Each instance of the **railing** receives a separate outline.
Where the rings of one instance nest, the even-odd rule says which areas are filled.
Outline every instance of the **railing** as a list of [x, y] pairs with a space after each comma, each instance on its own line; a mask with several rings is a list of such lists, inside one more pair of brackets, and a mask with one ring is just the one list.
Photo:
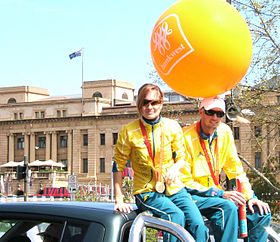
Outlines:
[[45, 178], [50, 179], [48, 178], [52, 179], [55, 173], [56, 179], [66, 179], [67, 181], [69, 173], [68, 172], [64, 172], [58, 171], [60, 172], [54, 171], [32, 171], [31, 176], [32, 178], [41, 179], [47, 179]]
[[[66, 179], [67, 181], [69, 173], [65, 171], [65, 172], [58, 171], [52, 170], [47, 170], [45, 171], [31, 171], [31, 178], [40, 179], [52, 179], [55, 173], [56, 180], [57, 179]], [[5, 180], [7, 176], [10, 179], [15, 180], [17, 179], [16, 172], [5, 172], [4, 177]]]
[[177, 237], [180, 241], [185, 242], [195, 242], [195, 241], [192, 236], [188, 233], [189, 232], [179, 225], [169, 221], [158, 218], [153, 217], [149, 215], [145, 215], [145, 213], [140, 213], [135, 219], [131, 227], [129, 235], [129, 239], [128, 242], [141, 242], [142, 234], [146, 227], [153, 228], [168, 232], [169, 233]]

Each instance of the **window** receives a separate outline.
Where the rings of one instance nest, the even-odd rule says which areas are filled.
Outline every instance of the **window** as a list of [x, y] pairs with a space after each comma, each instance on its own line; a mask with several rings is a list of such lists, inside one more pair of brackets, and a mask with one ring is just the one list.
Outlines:
[[[81, 220], [71, 220], [71, 222], [61, 219], [55, 222], [46, 220], [36, 213], [33, 215], [36, 219], [23, 218], [24, 215], [14, 218], [2, 218], [0, 221], [1, 232], [1, 236], [12, 238], [12, 239], [8, 241], [33, 241], [31, 242], [40, 241], [59, 241], [59, 237], [63, 241], [85, 241], [84, 237], [88, 229], [89, 223], [85, 221]], [[104, 233], [102, 233], [102, 226], [97, 224], [93, 226], [100, 235], [98, 241], [102, 240], [102, 236], [104, 236]], [[22, 235], [16, 234], [12, 231], [21, 231]], [[47, 237], [48, 233], [55, 237], [53, 239]], [[41, 239], [44, 238], [44, 240]]]
[[36, 119], [45, 118], [45, 111], [36, 111], [35, 113], [35, 117]]
[[105, 173], [105, 158], [100, 158], [100, 173]]
[[235, 140], [239, 140], [240, 136], [239, 138], [239, 131], [240, 131], [239, 127], [234, 127], [234, 128], [233, 132], [234, 131], [233, 135], [234, 133], [234, 138]]
[[93, 96], [94, 97], [102, 98], [102, 94], [101, 93], [97, 91], [97, 92], [94, 93]]
[[122, 99], [128, 99], [128, 97], [127, 93], [124, 92], [122, 95]]
[[20, 120], [24, 118], [24, 116], [22, 112], [18, 112], [20, 113], [14, 113], [14, 120]]
[[118, 133], [113, 133], [113, 144], [114, 146], [117, 142], [118, 137]]
[[8, 100], [8, 104], [11, 104], [16, 103], [16, 99], [15, 98], [11, 98]]
[[88, 134], [83, 134], [83, 146], [88, 146]]
[[67, 136], [65, 135], [61, 135], [60, 138], [60, 148], [67, 148]]
[[261, 127], [257, 126], [255, 126], [255, 136], [256, 138], [261, 136]]
[[57, 117], [66, 117], [67, 115], [67, 110], [57, 110]]
[[255, 152], [255, 168], [259, 169], [260, 167], [261, 169], [261, 152]]
[[105, 133], [100, 133], [100, 145], [105, 145]]
[[40, 137], [38, 137], [38, 147], [41, 148], [45, 148], [46, 146], [46, 137], [42, 136]]
[[24, 138], [23, 137], [19, 137], [18, 139], [17, 137], [17, 149], [24, 149]]
[[88, 159], [87, 158], [83, 158], [82, 163], [83, 161], [82, 166], [82, 173], [88, 173]]

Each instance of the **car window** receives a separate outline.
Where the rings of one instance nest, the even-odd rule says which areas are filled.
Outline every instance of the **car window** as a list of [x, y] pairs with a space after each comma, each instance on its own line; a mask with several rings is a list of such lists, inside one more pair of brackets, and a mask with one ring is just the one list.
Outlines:
[[11, 220], [3, 220], [1, 221], [0, 222], [0, 238], [10, 229], [13, 227], [16, 222]]
[[88, 224], [84, 222], [60, 221], [61, 222], [44, 221], [21, 219], [23, 220], [18, 219], [14, 220], [0, 220], [0, 242], [9, 242], [9, 240], [15, 241], [15, 237], [21, 236], [25, 236], [29, 238], [31, 242], [60, 242], [58, 241], [67, 242], [72, 242], [76, 241], [83, 242], [84, 237], [87, 232]]

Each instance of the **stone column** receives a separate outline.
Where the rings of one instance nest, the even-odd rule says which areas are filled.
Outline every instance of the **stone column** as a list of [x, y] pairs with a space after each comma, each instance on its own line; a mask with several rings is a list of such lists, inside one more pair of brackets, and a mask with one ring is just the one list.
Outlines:
[[9, 141], [8, 144], [9, 142], [8, 155], [8, 161], [14, 161], [14, 154], [15, 156], [14, 152], [15, 148], [14, 150], [14, 144], [15, 146], [14, 141], [14, 134], [11, 134], [7, 137], [9, 137]]
[[89, 173], [88, 174], [89, 176], [93, 176], [96, 181], [97, 178], [97, 162], [100, 160], [96, 157], [99, 157], [99, 153], [97, 149], [98, 142], [99, 138], [97, 132], [96, 127], [94, 127], [88, 130], [88, 170]]
[[45, 156], [45, 160], [47, 160], [51, 159], [51, 145], [50, 132], [45, 132], [44, 135], [45, 133], [46, 141], [46, 145]]
[[36, 159], [35, 150], [35, 133], [31, 133], [30, 136], [30, 153], [29, 162], [31, 162], [35, 160]]
[[[68, 136], [67, 139], [67, 154], [68, 170], [70, 165], [71, 166], [72, 163], [73, 165], [72, 153], [73, 155], [73, 143], [72, 134], [72, 130], [67, 130], [66, 132]], [[72, 171], [72, 168], [69, 169]]]
[[55, 161], [57, 161], [57, 135], [56, 131], [53, 131], [52, 134], [52, 138], [51, 153], [51, 159]]
[[73, 144], [73, 152], [72, 161], [70, 164], [70, 166], [71, 174], [75, 174], [79, 173], [80, 169], [81, 161], [81, 135], [80, 130], [73, 130], [72, 142]]

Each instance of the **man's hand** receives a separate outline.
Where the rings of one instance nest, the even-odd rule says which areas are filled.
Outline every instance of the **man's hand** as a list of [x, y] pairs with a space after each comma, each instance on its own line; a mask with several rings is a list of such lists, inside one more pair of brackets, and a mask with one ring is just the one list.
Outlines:
[[267, 214], [268, 214], [270, 211], [271, 213], [270, 208], [268, 204], [256, 198], [253, 198], [248, 201], [248, 207], [251, 212], [254, 213], [254, 211], [253, 206], [256, 205], [258, 207], [260, 215]]
[[246, 204], [246, 200], [244, 196], [241, 192], [235, 191], [225, 191], [223, 197], [224, 198], [230, 200], [236, 204], [236, 205], [240, 205], [241, 206]]

